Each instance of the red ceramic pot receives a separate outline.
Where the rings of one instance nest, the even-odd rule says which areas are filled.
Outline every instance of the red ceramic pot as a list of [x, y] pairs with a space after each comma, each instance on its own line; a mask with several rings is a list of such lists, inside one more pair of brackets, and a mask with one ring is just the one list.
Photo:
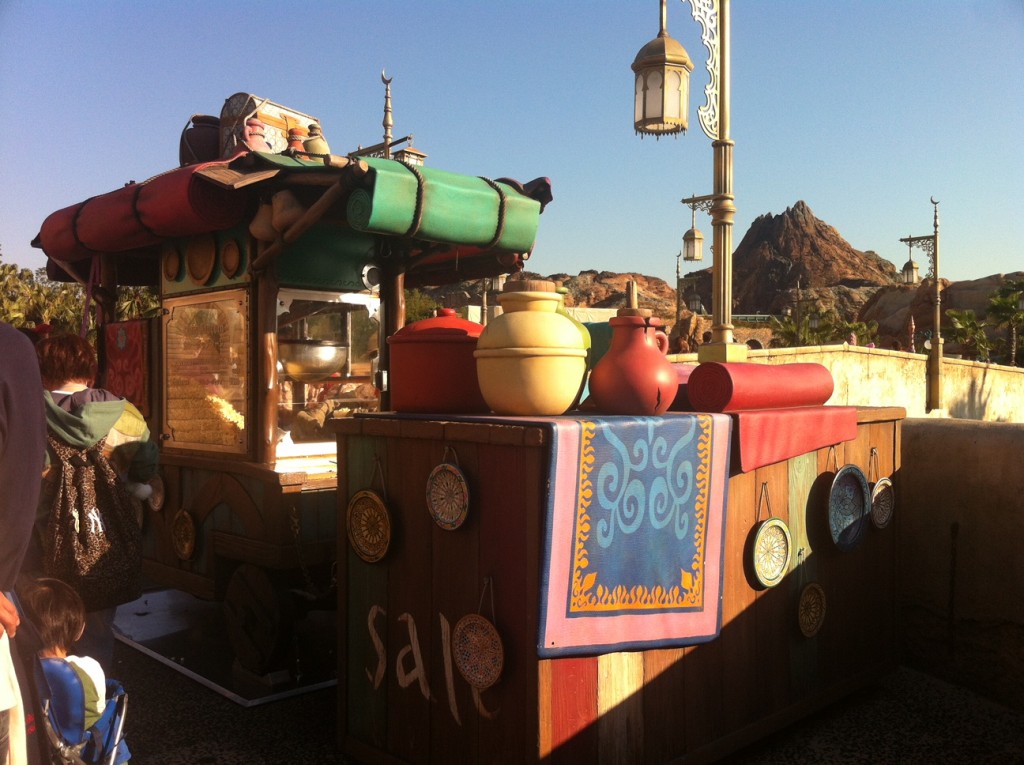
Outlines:
[[667, 411], [677, 395], [680, 375], [666, 357], [668, 342], [667, 336], [659, 330], [660, 322], [656, 319], [632, 315], [621, 315], [609, 320], [612, 330], [611, 346], [594, 367], [589, 378], [589, 388], [592, 401], [598, 411], [607, 414], [645, 416], [660, 415]]
[[397, 412], [484, 413], [491, 411], [480, 392], [474, 354], [483, 325], [458, 317], [453, 309], [440, 309], [439, 316], [411, 323], [388, 338], [390, 349], [390, 364], [389, 385], [392, 409]]

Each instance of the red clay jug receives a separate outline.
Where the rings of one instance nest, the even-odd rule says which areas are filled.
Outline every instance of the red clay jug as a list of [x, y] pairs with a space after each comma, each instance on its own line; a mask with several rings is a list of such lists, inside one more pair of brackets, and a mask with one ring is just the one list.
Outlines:
[[663, 414], [673, 402], [678, 389], [678, 375], [667, 358], [668, 338], [660, 329], [660, 320], [636, 315], [620, 315], [609, 320], [612, 330], [611, 345], [592, 370], [589, 381], [589, 389], [592, 402], [598, 412], [609, 414], [647, 416]]

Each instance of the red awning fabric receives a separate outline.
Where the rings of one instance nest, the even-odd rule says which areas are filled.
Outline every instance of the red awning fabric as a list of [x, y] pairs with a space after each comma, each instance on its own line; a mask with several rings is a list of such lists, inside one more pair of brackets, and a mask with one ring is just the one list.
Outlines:
[[732, 471], [745, 473], [822, 448], [855, 439], [857, 435], [857, 408], [849, 406], [808, 406], [799, 407], [731, 412], [734, 424]]
[[34, 244], [40, 247], [50, 259], [66, 263], [89, 258], [98, 253], [115, 253], [149, 247], [168, 237], [185, 236], [227, 228], [241, 221], [249, 208], [250, 195], [217, 186], [195, 175], [203, 168], [228, 162], [228, 160], [186, 166], [157, 176], [141, 183], [131, 183], [118, 190], [97, 196], [55, 212], [47, 217]]
[[[307, 197], [348, 175], [352, 189], [363, 179], [357, 163], [334, 164], [282, 155], [242, 151], [226, 159], [185, 166], [50, 213], [32, 244], [46, 252], [48, 277], [57, 281], [86, 280], [95, 255], [114, 255], [117, 282], [124, 285], [153, 285], [159, 283], [159, 257], [165, 240], [227, 229], [251, 219], [268, 182], [277, 190], [291, 188]], [[529, 252], [518, 253], [440, 242], [426, 242], [409, 238], [396, 250], [404, 253], [408, 287], [435, 285], [521, 270]], [[516, 191], [539, 202], [541, 211], [552, 200], [550, 180], [541, 177], [524, 184], [511, 179], [502, 180]], [[331, 212], [335, 222], [344, 222], [346, 192]], [[319, 182], [309, 183], [310, 174], [322, 176]]]

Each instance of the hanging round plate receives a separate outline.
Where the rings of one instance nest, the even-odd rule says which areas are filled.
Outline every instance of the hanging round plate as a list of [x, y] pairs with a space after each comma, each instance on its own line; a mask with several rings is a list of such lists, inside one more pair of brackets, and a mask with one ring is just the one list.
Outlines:
[[501, 676], [504, 662], [504, 652], [501, 638], [493, 624], [485, 618], [477, 614], [469, 614], [460, 619], [452, 633], [452, 648], [454, 660], [461, 675], [473, 687], [479, 690], [485, 690], [495, 684]]
[[892, 519], [895, 503], [895, 496], [891, 480], [887, 477], [883, 477], [876, 482], [871, 493], [871, 519], [874, 526], [879, 529], [887, 527]]
[[216, 241], [212, 234], [193, 236], [188, 243], [186, 251], [186, 268], [191, 279], [195, 284], [201, 286], [207, 284], [211, 277], [216, 263]]
[[196, 532], [194, 519], [187, 510], [181, 509], [176, 514], [172, 522], [171, 535], [172, 545], [177, 556], [183, 561], [191, 560], [195, 552]]
[[845, 552], [853, 550], [860, 542], [864, 535], [868, 515], [871, 509], [871, 495], [866, 477], [857, 465], [849, 464], [840, 469], [834, 477], [829, 497], [828, 517], [832, 539], [839, 549]]
[[826, 599], [824, 589], [817, 583], [810, 583], [804, 587], [799, 599], [798, 614], [799, 628], [804, 636], [810, 638], [817, 634], [824, 622], [826, 611]]
[[387, 552], [391, 537], [390, 517], [386, 507], [380, 497], [373, 491], [363, 490], [356, 493], [349, 502], [347, 514], [347, 527], [350, 544], [359, 557], [369, 563], [379, 561]]
[[238, 272], [241, 264], [241, 254], [239, 246], [236, 240], [230, 238], [225, 240], [221, 248], [220, 256], [222, 273], [228, 278], [234, 278]]
[[426, 500], [431, 516], [440, 527], [447, 530], [454, 530], [463, 524], [468, 513], [469, 495], [467, 483], [461, 471], [456, 465], [445, 462], [434, 467], [428, 478], [426, 492]]
[[778, 584], [788, 571], [792, 548], [791, 537], [788, 527], [780, 518], [770, 518], [757, 526], [752, 547], [753, 569], [758, 582], [765, 587], [772, 587]]

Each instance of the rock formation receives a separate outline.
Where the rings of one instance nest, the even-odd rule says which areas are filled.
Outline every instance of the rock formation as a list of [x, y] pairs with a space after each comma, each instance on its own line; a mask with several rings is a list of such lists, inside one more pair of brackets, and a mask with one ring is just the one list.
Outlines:
[[[905, 348], [911, 316], [918, 332], [931, 329], [934, 322], [934, 281], [925, 279], [917, 285], [904, 285], [895, 265], [872, 252], [856, 250], [833, 227], [817, 218], [805, 202], [799, 201], [780, 215], [764, 214], [752, 223], [733, 254], [733, 316], [748, 314], [781, 314], [784, 307], [797, 308], [834, 314], [847, 321], [878, 322], [880, 346], [889, 348], [895, 340]], [[625, 305], [628, 281], [636, 282], [640, 308], [648, 308], [669, 327], [675, 324], [676, 296], [673, 286], [658, 278], [640, 274], [585, 270], [574, 276], [562, 272], [547, 276], [526, 272], [509, 278], [544, 278], [567, 288], [566, 305], [616, 309]], [[942, 309], [973, 310], [980, 320], [986, 316], [989, 298], [1005, 277], [1000, 274], [954, 284], [942, 279]], [[440, 304], [457, 297], [462, 303], [480, 300], [481, 282], [469, 282], [426, 291]], [[677, 342], [697, 339], [706, 326], [683, 306], [681, 326], [672, 333]], [[686, 275], [708, 309], [712, 306], [710, 262], [706, 268]], [[1024, 271], [1006, 275], [1006, 278], [1024, 278]], [[948, 328], [948, 319], [943, 312], [943, 329]]]
[[[831, 226], [817, 218], [805, 202], [800, 201], [780, 215], [764, 214], [754, 221], [735, 250], [733, 260], [733, 314], [780, 313], [785, 306], [793, 307], [798, 298], [803, 306], [826, 312], [834, 312], [846, 319], [853, 320], [861, 307], [879, 287], [898, 284], [900, 275], [894, 265], [871, 251], [861, 251], [854, 248]], [[698, 291], [706, 306], [711, 304], [711, 267], [695, 274]]]

